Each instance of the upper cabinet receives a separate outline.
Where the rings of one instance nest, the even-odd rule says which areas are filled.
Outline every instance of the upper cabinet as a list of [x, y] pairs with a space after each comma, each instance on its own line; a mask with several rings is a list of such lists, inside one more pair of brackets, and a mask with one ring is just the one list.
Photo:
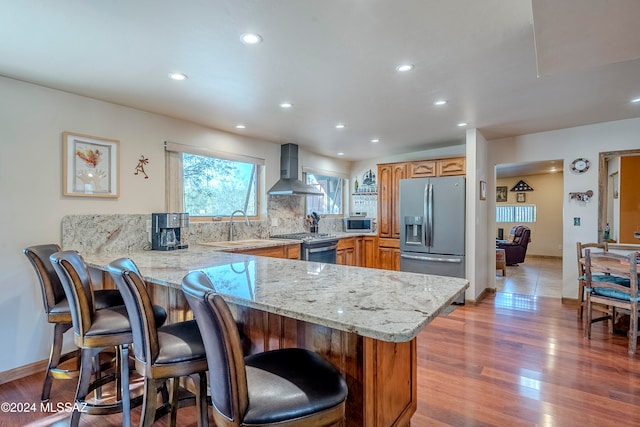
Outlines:
[[466, 168], [465, 157], [456, 158], [442, 159], [437, 161], [437, 176], [457, 176], [466, 174]]
[[425, 161], [416, 161], [408, 163], [409, 171], [409, 178], [430, 177], [435, 177], [437, 173], [437, 161], [433, 160], [427, 160]]
[[408, 163], [393, 163], [391, 164], [382, 164], [378, 165], [378, 201], [379, 209], [378, 228], [380, 237], [399, 238], [400, 233], [399, 210], [399, 181], [408, 177], [407, 171], [408, 167]]

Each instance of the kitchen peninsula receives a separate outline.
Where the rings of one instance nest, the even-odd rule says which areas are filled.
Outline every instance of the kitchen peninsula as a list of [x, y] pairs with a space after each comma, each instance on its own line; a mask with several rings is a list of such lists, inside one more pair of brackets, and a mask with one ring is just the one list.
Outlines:
[[226, 252], [194, 244], [190, 249], [169, 252], [141, 251], [102, 254], [94, 253], [83, 254], [89, 266], [103, 272], [104, 285], [109, 286], [109, 280], [104, 272], [109, 262], [120, 257], [129, 257], [135, 261], [147, 282], [154, 302], [164, 305], [170, 313], [171, 322], [187, 318], [191, 315], [180, 288], [182, 278], [191, 270], [202, 270], [210, 277], [216, 289], [231, 306], [245, 341], [245, 352], [252, 353], [284, 347], [301, 347], [316, 351], [332, 362], [345, 375], [349, 388], [346, 426], [408, 426], [416, 407], [417, 380], [416, 335], [469, 286], [464, 279], [254, 256]]

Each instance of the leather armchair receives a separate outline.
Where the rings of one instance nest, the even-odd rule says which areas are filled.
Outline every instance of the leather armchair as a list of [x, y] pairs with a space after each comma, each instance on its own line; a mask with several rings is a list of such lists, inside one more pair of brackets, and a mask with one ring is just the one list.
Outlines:
[[527, 226], [517, 225], [510, 230], [510, 237], [513, 236], [513, 240], [503, 241], [496, 241], [496, 247], [505, 250], [506, 264], [509, 265], [515, 265], [524, 262], [528, 245], [531, 240], [530, 237], [531, 231]]

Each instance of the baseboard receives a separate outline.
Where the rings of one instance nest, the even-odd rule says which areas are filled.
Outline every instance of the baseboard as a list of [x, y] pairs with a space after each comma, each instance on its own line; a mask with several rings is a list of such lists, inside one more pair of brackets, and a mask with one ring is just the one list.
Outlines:
[[533, 258], [537, 258], [556, 259], [562, 259], [562, 256], [545, 255], [541, 255], [527, 254], [525, 260], [526, 263], [526, 258], [530, 258], [529, 257]]
[[486, 288], [475, 298], [477, 299], [467, 299], [464, 304], [473, 305], [477, 305], [490, 295], [494, 295], [496, 293], [496, 289], [494, 288]]
[[48, 363], [48, 359], [36, 362], [26, 365], [22, 366], [6, 371], [0, 373], [0, 384], [2, 384], [14, 381], [18, 379], [38, 373], [43, 373], [47, 368]]

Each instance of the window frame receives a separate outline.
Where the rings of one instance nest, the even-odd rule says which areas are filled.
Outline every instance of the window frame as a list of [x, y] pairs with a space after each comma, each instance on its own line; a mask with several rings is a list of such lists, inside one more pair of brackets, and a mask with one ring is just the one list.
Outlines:
[[[307, 178], [308, 174], [332, 178], [336, 178], [340, 180], [340, 196], [341, 204], [339, 213], [322, 213], [318, 212], [318, 214], [326, 218], [341, 218], [345, 216], [345, 207], [347, 202], [346, 197], [346, 190], [348, 186], [347, 178], [342, 173], [307, 168], [303, 168], [303, 173], [302, 178], [304, 183], [308, 185]], [[305, 199], [304, 208], [305, 214], [308, 214], [308, 197], [320, 197], [318, 196], [306, 196]], [[328, 197], [327, 193], [326, 197]]]
[[[504, 204], [496, 205], [496, 209], [495, 213], [496, 223], [504, 224], [511, 223], [522, 223], [533, 224], [537, 223], [537, 205], [533, 204], [525, 204], [520, 203], [516, 204]], [[515, 212], [513, 212], [511, 220], [505, 221], [498, 219], [502, 217], [498, 214], [498, 210], [508, 210], [514, 211], [517, 209], [532, 209], [531, 215], [533, 220], [524, 220], [516, 218]]]
[[[187, 154], [223, 160], [254, 164], [256, 168], [254, 181], [256, 198], [256, 215], [248, 215], [247, 219], [257, 221], [262, 219], [263, 195], [261, 191], [264, 178], [265, 169], [265, 163], [264, 159], [232, 153], [219, 152], [214, 150], [175, 143], [165, 142], [166, 164], [166, 200], [167, 210], [173, 212], [185, 212], [184, 174], [182, 158], [183, 154]], [[190, 216], [190, 222], [208, 222], [229, 220], [231, 212], [227, 215]]]

